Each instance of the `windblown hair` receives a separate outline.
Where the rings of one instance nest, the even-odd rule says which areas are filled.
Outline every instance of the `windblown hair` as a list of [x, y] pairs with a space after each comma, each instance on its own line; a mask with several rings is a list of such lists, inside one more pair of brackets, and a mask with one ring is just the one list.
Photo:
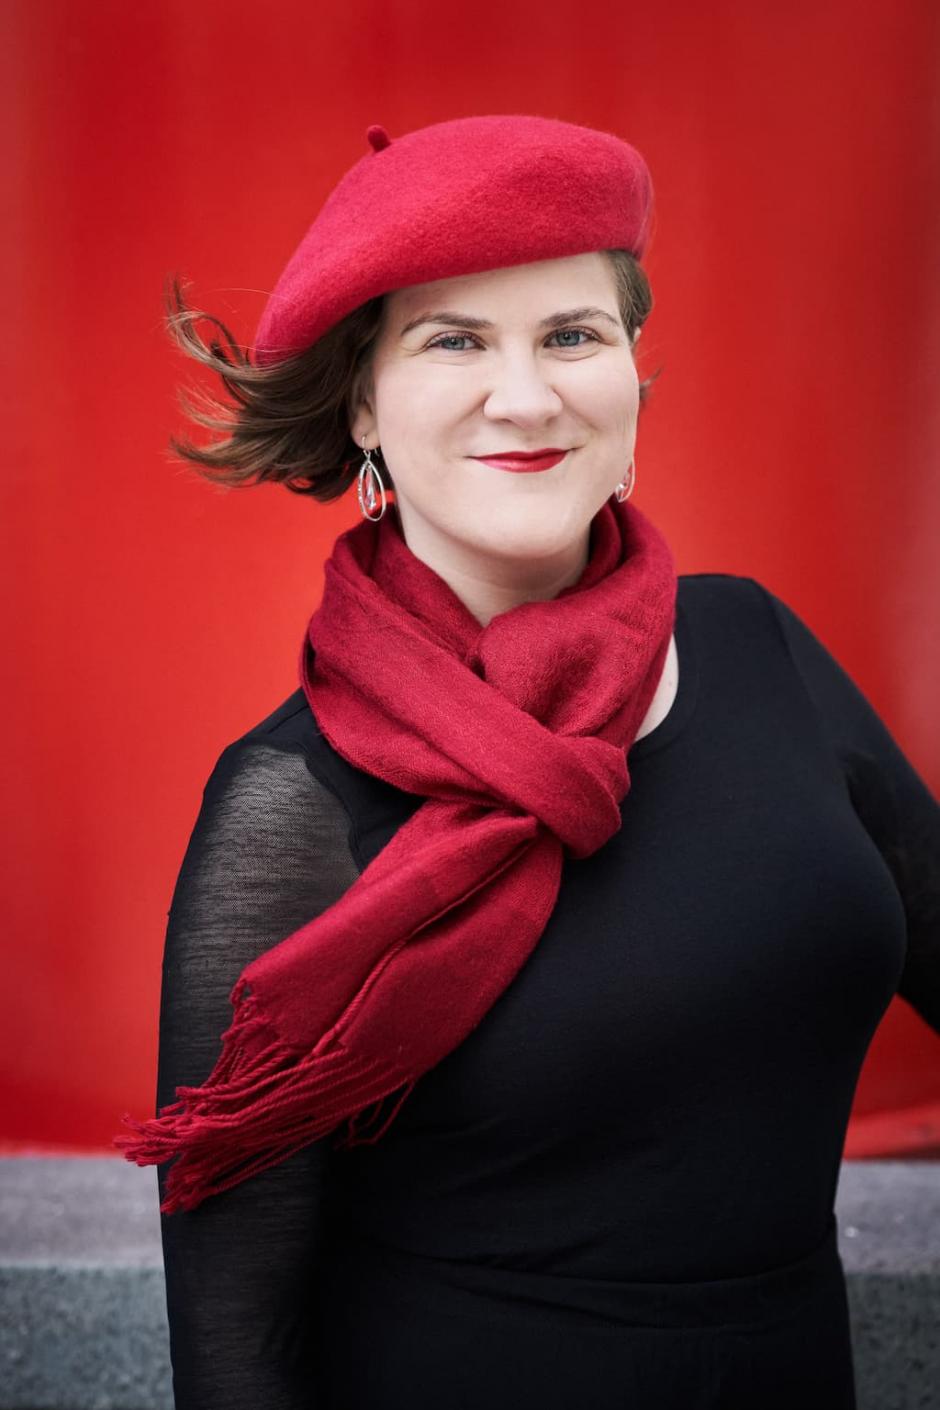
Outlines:
[[[382, 324], [385, 296], [377, 296], [358, 307], [305, 350], [267, 366], [254, 366], [225, 324], [213, 315], [187, 306], [178, 274], [167, 278], [164, 296], [166, 330], [183, 352], [217, 373], [233, 401], [224, 403], [195, 388], [178, 391], [181, 408], [191, 420], [220, 434], [216, 442], [201, 446], [171, 436], [171, 458], [191, 463], [211, 482], [229, 487], [246, 487], [266, 481], [282, 482], [288, 490], [327, 502], [340, 498], [356, 479], [362, 452], [352, 439], [349, 425], [361, 390], [369, 385], [372, 355]], [[607, 250], [616, 279], [619, 310], [631, 344], [652, 310], [653, 300], [648, 278], [638, 261], [626, 250]], [[195, 328], [203, 320], [216, 327], [220, 336], [203, 339]], [[639, 386], [641, 410], [661, 368]], [[395, 487], [379, 451], [379, 461], [386, 487]]]

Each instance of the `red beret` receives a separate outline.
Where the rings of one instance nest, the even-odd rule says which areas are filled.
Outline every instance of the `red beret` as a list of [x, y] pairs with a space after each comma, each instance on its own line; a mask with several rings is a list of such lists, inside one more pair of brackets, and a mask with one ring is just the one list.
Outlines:
[[611, 134], [552, 118], [523, 115], [485, 115], [442, 121], [392, 139], [379, 124], [367, 128], [370, 151], [351, 167], [333, 189], [280, 276], [262, 314], [255, 338], [255, 362], [261, 366], [307, 347], [358, 306], [373, 297], [401, 287], [501, 267], [610, 248], [624, 248], [641, 259], [649, 239], [653, 194], [647, 163], [631, 145]]

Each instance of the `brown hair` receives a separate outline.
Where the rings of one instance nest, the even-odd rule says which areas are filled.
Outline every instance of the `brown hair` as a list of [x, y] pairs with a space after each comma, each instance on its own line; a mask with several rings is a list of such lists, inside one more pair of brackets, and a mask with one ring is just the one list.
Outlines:
[[[168, 277], [164, 298], [167, 332], [184, 353], [216, 372], [233, 401], [227, 405], [195, 389], [192, 402], [184, 389], [179, 391], [180, 406], [193, 421], [222, 435], [206, 447], [170, 437], [171, 458], [191, 462], [207, 480], [229, 487], [245, 487], [266, 481], [282, 482], [288, 490], [326, 502], [339, 498], [356, 479], [362, 452], [352, 439], [349, 424], [361, 385], [368, 380], [372, 352], [383, 322], [384, 295], [362, 304], [302, 352], [267, 366], [254, 366], [224, 323], [212, 315], [187, 307], [178, 275]], [[605, 251], [613, 267], [621, 316], [631, 344], [651, 311], [653, 300], [647, 276], [638, 261], [626, 250]], [[203, 340], [194, 326], [203, 319], [216, 327], [222, 337]], [[639, 385], [641, 409], [661, 368]], [[383, 476], [389, 488], [392, 479], [383, 463]]]

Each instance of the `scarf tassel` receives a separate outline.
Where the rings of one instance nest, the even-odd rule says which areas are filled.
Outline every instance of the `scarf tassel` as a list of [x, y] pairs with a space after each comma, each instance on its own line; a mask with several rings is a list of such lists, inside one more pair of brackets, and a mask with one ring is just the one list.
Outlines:
[[[222, 1052], [204, 1085], [176, 1087], [177, 1100], [143, 1123], [125, 1112], [121, 1119], [137, 1135], [115, 1137], [112, 1144], [139, 1166], [174, 1161], [168, 1172], [160, 1211], [168, 1214], [197, 1207], [204, 1200], [286, 1159], [298, 1150], [330, 1132], [347, 1117], [347, 1133], [334, 1144], [339, 1148], [374, 1142], [382, 1136], [417, 1082], [385, 1062], [356, 1056], [334, 1038], [326, 1034], [313, 1051], [300, 1055], [271, 1034], [270, 1022], [256, 1011], [254, 995], [245, 994], [246, 978], [242, 975], [230, 995], [236, 1010], [232, 1024], [222, 1036]], [[406, 1083], [378, 1129], [366, 1134], [370, 1125], [380, 1118], [383, 1101], [402, 1087]]]

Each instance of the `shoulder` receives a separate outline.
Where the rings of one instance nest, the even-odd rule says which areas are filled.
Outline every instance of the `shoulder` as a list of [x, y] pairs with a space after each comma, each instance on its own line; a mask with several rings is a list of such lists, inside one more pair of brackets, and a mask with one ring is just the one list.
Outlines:
[[316, 742], [321, 736], [303, 691], [299, 686], [266, 716], [249, 728], [227, 747], [233, 750], [259, 745], [286, 752], [300, 752], [315, 747]]
[[677, 636], [689, 654], [728, 674], [728, 679], [749, 680], [771, 669], [778, 680], [795, 674], [807, 684], [806, 678], [828, 672], [835, 663], [822, 641], [787, 601], [758, 579], [749, 575], [720, 572], [704, 572], [679, 575], [677, 591]]
[[678, 595], [689, 605], [719, 601], [729, 605], [738, 605], [746, 608], [760, 602], [762, 598], [774, 596], [759, 580], [751, 576], [717, 571], [692, 572], [678, 575]]
[[266, 715], [224, 746], [218, 756], [204, 788], [206, 802], [226, 802], [255, 817], [284, 820], [286, 810], [311, 805], [326, 806], [339, 794], [330, 777], [330, 751], [318, 728], [302, 689], [298, 688]]
[[690, 625], [692, 641], [704, 644], [710, 658], [721, 667], [737, 668], [751, 680], [757, 675], [780, 682], [784, 674], [796, 680], [827, 731], [832, 742], [841, 756], [870, 749], [872, 739], [883, 749], [885, 729], [868, 697], [819, 632], [790, 602], [751, 576], [716, 573], [703, 573], [679, 576], [678, 604]]
[[749, 637], [768, 638], [778, 645], [783, 645], [781, 614], [789, 611], [785, 603], [764, 584], [753, 576], [723, 572], [700, 572], [679, 575], [677, 586], [677, 609], [686, 616], [698, 636], [716, 637], [744, 633]]

